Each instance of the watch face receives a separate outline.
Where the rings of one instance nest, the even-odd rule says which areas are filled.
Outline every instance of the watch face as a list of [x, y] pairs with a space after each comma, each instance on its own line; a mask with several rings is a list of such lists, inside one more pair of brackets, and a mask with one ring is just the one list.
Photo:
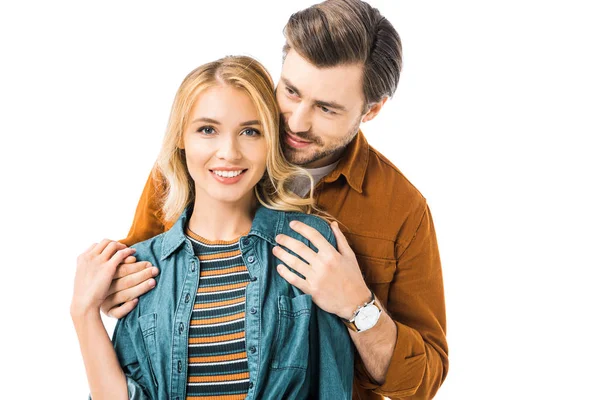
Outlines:
[[354, 322], [359, 331], [365, 330], [370, 328], [374, 326], [377, 322], [379, 318], [379, 314], [380, 312], [378, 308], [374, 305], [369, 305], [360, 310], [360, 311], [356, 317]]

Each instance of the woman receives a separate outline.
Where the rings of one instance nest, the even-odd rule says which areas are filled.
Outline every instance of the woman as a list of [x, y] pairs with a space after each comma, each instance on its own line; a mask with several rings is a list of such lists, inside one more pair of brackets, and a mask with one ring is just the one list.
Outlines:
[[[271, 79], [264, 67], [249, 57], [227, 57], [197, 68], [186, 77], [176, 94], [167, 130], [157, 164], [167, 182], [162, 210], [166, 220], [178, 220], [169, 231], [134, 246], [135, 250], [107, 240], [92, 246], [79, 257], [71, 313], [80, 343], [92, 396], [96, 399], [185, 399], [350, 398], [353, 372], [353, 349], [344, 324], [335, 316], [317, 308], [310, 297], [287, 283], [274, 269], [279, 262], [272, 254], [276, 235], [283, 233], [314, 247], [288, 226], [293, 219], [309, 224], [334, 243], [334, 237], [326, 221], [308, 213], [315, 212], [311, 196], [307, 199], [298, 198], [287, 188], [292, 178], [306, 173], [285, 161], [280, 149], [278, 130], [278, 113]], [[107, 296], [116, 266], [135, 252], [138, 259], [148, 261], [160, 268], [155, 289], [140, 298], [136, 308], [117, 323], [111, 344], [100, 317], [100, 305]]]

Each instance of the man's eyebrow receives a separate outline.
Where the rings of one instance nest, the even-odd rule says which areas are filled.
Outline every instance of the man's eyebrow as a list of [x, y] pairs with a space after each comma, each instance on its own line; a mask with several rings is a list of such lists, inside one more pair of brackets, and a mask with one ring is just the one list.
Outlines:
[[314, 103], [320, 107], [332, 108], [336, 109], [340, 111], [347, 111], [347, 109], [343, 106], [338, 103], [334, 102], [318, 101], [318, 100]]
[[[347, 111], [347, 108], [340, 104], [336, 102], [332, 101], [328, 101], [316, 100], [315, 102], [316, 106], [336, 109], [340, 111]], [[294, 91], [297, 95], [301, 97], [302, 96], [300, 91], [286, 78], [285, 77], [281, 77], [281, 79], [287, 87], [288, 87]]]
[[295, 92], [300, 96], [301, 96], [301, 93], [298, 88], [293, 85], [287, 78], [283, 77], [281, 77], [281, 79], [284, 83], [284, 84]]

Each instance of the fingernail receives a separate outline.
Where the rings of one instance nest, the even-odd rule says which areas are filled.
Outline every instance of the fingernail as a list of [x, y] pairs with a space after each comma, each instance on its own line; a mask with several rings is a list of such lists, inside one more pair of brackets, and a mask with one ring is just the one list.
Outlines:
[[289, 226], [293, 228], [297, 224], [296, 221], [291, 221], [289, 225]]
[[156, 284], [155, 280], [153, 279], [152, 279], [148, 281], [149, 286], [152, 288], [154, 288]]
[[159, 271], [160, 270], [156, 267], [152, 267], [152, 271], [151, 272], [153, 276], [154, 276], [158, 275]]
[[135, 304], [138, 302], [138, 298], [135, 298], [131, 301]]

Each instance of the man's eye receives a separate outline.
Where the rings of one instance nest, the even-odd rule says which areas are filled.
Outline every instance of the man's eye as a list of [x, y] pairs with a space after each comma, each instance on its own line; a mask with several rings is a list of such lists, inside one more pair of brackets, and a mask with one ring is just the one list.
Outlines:
[[322, 106], [320, 107], [323, 112], [327, 114], [335, 114], [335, 112], [326, 107]]
[[294, 90], [288, 87], [285, 87], [286, 92], [290, 95], [294, 95], [297, 93]]
[[205, 126], [200, 128], [196, 131], [203, 134], [210, 135], [214, 134], [215, 132], [214, 128], [213, 128], [209, 126]]
[[260, 132], [258, 130], [251, 128], [249, 128], [242, 131], [242, 134], [248, 136], [260, 136]]

